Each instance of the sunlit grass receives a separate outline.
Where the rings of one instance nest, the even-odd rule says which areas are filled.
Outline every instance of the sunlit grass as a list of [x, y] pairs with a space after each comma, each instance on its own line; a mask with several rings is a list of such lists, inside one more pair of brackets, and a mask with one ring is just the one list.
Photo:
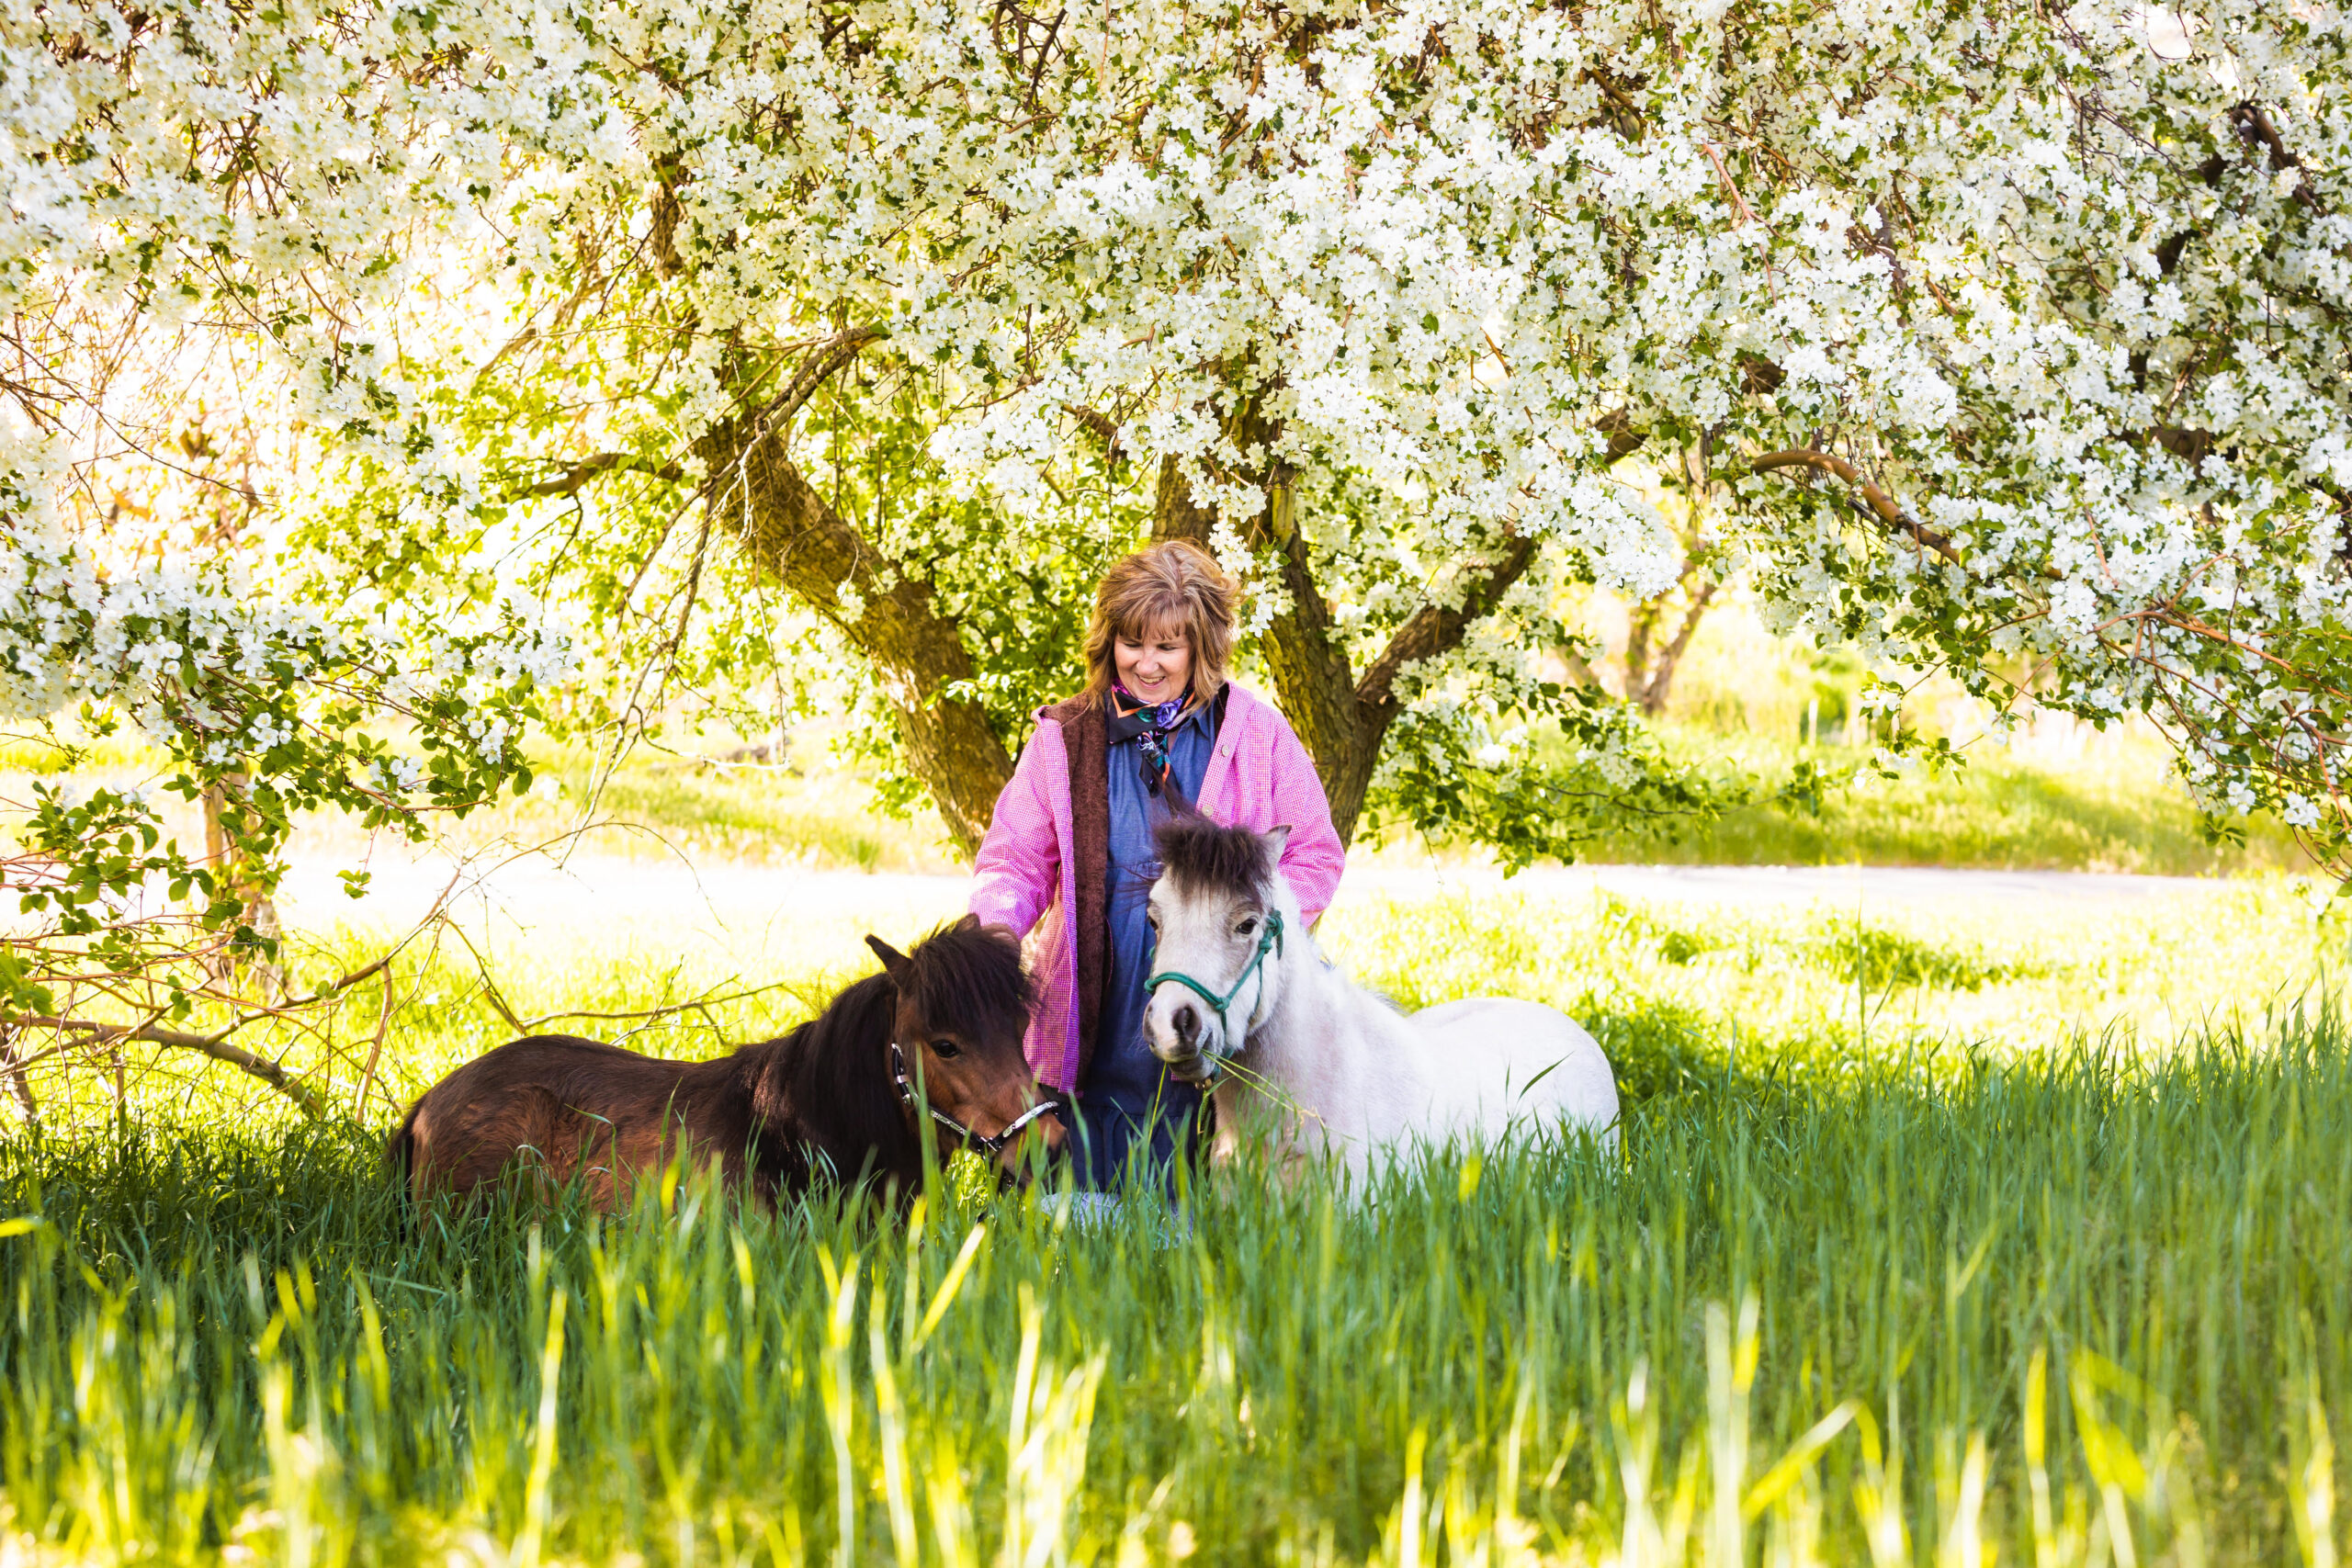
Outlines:
[[[1594, 844], [1589, 860], [1679, 863], [1933, 865], [1998, 870], [2040, 869], [2207, 876], [2261, 869], [2296, 869], [2307, 863], [2292, 837], [2274, 818], [2250, 818], [2243, 846], [2208, 842], [2188, 798], [2171, 773], [2170, 755], [2152, 737], [2097, 737], [2078, 753], [2062, 757], [2017, 755], [1984, 739], [1967, 745], [1957, 772], [1919, 771], [1893, 781], [1865, 776], [1851, 788], [1829, 794], [1817, 813], [1790, 806], [1764, 805], [1736, 809], [1715, 821], [1614, 836]], [[1812, 748], [1777, 734], [1727, 734], [1668, 724], [1665, 730], [1676, 753], [1777, 786], [1801, 758], [1833, 771], [1857, 763], [1864, 753], [1834, 744]]]
[[[854, 922], [826, 919], [683, 947], [641, 929], [427, 949], [348, 1004], [330, 1041], [282, 1042], [343, 1107], [382, 1027], [367, 1128], [297, 1126], [276, 1097], [220, 1068], [139, 1081], [118, 1124], [105, 1075], [37, 1076], [58, 1133], [0, 1137], [0, 1551], [40, 1560], [957, 1562], [1758, 1562], [1966, 1561], [1972, 1539], [2021, 1562], [2276, 1562], [2341, 1527], [2334, 1444], [2352, 1397], [2352, 1056], [2334, 1015], [2293, 1003], [2328, 983], [2343, 935], [2296, 885], [2277, 882], [2152, 906], [1855, 917], [1835, 908], [1756, 914], [1507, 891], [1399, 904], [1360, 894], [1325, 922], [1329, 952], [1408, 1004], [1492, 989], [1560, 1001], [1604, 1038], [1628, 1092], [1623, 1151], [1439, 1150], [1367, 1195], [1239, 1174], [1189, 1187], [1178, 1219], [1070, 1223], [1047, 1191], [1004, 1199], [961, 1180], [909, 1225], [830, 1203], [768, 1219], [683, 1183], [635, 1218], [409, 1215], [379, 1166], [378, 1139], [395, 1105], [447, 1066], [556, 1010], [623, 1012], [713, 998], [664, 1018], [569, 1022], [656, 1052], [700, 1055], [783, 1028], [861, 968]], [[368, 950], [348, 932], [302, 960], [325, 969]]]
[[[1861, 782], [1827, 795], [1818, 815], [1781, 805], [1739, 808], [1713, 822], [1679, 822], [1603, 837], [1586, 851], [1585, 860], [1700, 864], [1886, 864], [2205, 875], [2300, 867], [2304, 860], [2290, 835], [2270, 818], [2250, 820], [2245, 846], [2209, 844], [2157, 739], [2136, 733], [2092, 737], [2076, 750], [2016, 754], [1983, 739], [1968, 745], [1959, 772]], [[582, 747], [536, 747], [534, 788], [443, 826], [458, 842], [485, 843], [505, 836], [533, 843], [590, 825], [584, 845], [598, 853], [674, 854], [823, 869], [956, 872], [965, 864], [935, 813], [924, 807], [901, 819], [876, 810], [871, 776], [835, 757], [824, 734], [800, 734], [781, 763], [723, 761], [735, 742], [716, 736], [673, 750], [645, 742], [616, 763]], [[1801, 758], [1840, 770], [1863, 755], [1838, 745], [1802, 746], [1793, 731], [1749, 728], [1718, 716], [1661, 722], [1670, 750], [1712, 769], [1777, 787]], [[155, 784], [162, 754], [119, 737], [96, 742], [74, 784]], [[0, 799], [20, 799], [37, 776], [56, 784], [60, 752], [28, 739], [0, 738]], [[1474, 848], [1368, 831], [1358, 851], [1375, 859], [1482, 858]], [[297, 855], [354, 857], [357, 829], [339, 818], [313, 817], [296, 834]], [[171, 828], [186, 842], [201, 842], [201, 823], [194, 805], [157, 794]]]
[[[2281, 877], [2218, 882], [2174, 896], [2106, 903], [1971, 903], [1891, 908], [1826, 898], [1809, 906], [1748, 908], [1635, 900], [1521, 883], [1471, 883], [1437, 897], [1396, 897], [1362, 874], [1316, 931], [1321, 947], [1360, 980], [1410, 1008], [1489, 992], [1552, 1002], [1592, 1028], [1629, 1084], [1676, 1082], [1701, 1062], [1767, 1065], [1894, 1054], [1938, 1060], [1977, 1050], [2003, 1058], [2041, 1053], [2075, 1036], [2112, 1037], [2133, 1054], [2160, 1054], [2209, 1029], [2258, 1030], [2265, 1016], [2335, 984], [2352, 931], [2352, 909], [2317, 883]], [[473, 917], [411, 946], [385, 977], [356, 987], [304, 1036], [258, 1027], [239, 1038], [301, 1072], [333, 1103], [355, 1108], [365, 1077], [374, 1115], [526, 1025], [603, 1035], [656, 1054], [696, 1057], [782, 1032], [874, 961], [861, 940], [869, 930], [900, 942], [960, 911], [960, 887], [940, 881], [838, 909], [817, 900], [685, 923], [612, 899], [544, 909], [537, 928]], [[142, 1087], [134, 1071], [130, 1108], [137, 1116], [278, 1115], [284, 1103], [262, 1085], [177, 1053], [130, 1046], [129, 1061], [161, 1070]], [[112, 1118], [112, 1077], [72, 1055], [37, 1067], [32, 1082], [55, 1122]], [[300, 994], [375, 958], [390, 934], [348, 929], [289, 942], [289, 986]]]
[[[594, 852], [657, 856], [675, 853], [818, 869], [933, 872], [960, 870], [963, 863], [935, 813], [923, 807], [902, 819], [876, 810], [872, 776], [832, 757], [824, 736], [800, 737], [783, 762], [725, 761], [734, 741], [714, 737], [707, 742], [716, 758], [640, 743], [617, 762], [584, 748], [537, 744], [529, 751], [535, 776], [528, 793], [433, 824], [454, 844], [537, 843], [574, 831]], [[33, 737], [0, 735], [0, 801], [23, 804], [35, 783], [75, 788], [146, 787], [170, 832], [185, 845], [204, 841], [198, 806], [157, 787], [175, 773], [161, 750], [122, 736], [83, 741], [81, 765], [67, 771], [63, 750]], [[356, 822], [333, 814], [317, 814], [300, 820], [291, 846], [295, 856], [357, 860], [366, 841]], [[20, 820], [0, 809], [0, 833]]]

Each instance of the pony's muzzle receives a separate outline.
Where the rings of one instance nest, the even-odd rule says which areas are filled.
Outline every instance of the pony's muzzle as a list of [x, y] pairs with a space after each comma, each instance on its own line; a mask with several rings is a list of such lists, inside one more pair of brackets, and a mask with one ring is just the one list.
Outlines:
[[1188, 1083], [1205, 1083], [1212, 1075], [1207, 1058], [1221, 1046], [1216, 1021], [1173, 986], [1164, 988], [1147, 1009], [1144, 1032], [1148, 1046], [1174, 1077]]

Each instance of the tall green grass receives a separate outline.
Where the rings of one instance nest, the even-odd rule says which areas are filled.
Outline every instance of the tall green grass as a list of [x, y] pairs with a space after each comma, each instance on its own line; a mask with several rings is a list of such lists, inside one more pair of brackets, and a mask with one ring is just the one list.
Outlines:
[[2026, 1061], [1829, 1060], [1635, 1102], [1615, 1156], [1585, 1145], [1440, 1150], [1362, 1193], [1242, 1173], [1190, 1184], [1171, 1217], [1138, 1203], [1110, 1223], [1074, 1223], [1049, 1190], [1003, 1196], [949, 1184], [904, 1222], [852, 1201], [759, 1215], [682, 1179], [619, 1221], [567, 1211], [410, 1214], [379, 1168], [373, 1138], [338, 1130], [174, 1134], [135, 1123], [79, 1140], [0, 1144], [0, 1496], [9, 1550], [27, 1560], [863, 1562], [2318, 1562], [2343, 1544], [2335, 1435], [2352, 1401], [2352, 1048], [2339, 1019], [2291, 1012], [2258, 1038], [2216, 1033], [2152, 1064], [2086, 1044]]
[[[684, 1174], [638, 1214], [410, 1213], [379, 1167], [378, 1140], [395, 1106], [452, 1064], [513, 1033], [500, 1010], [630, 1012], [710, 996], [707, 1009], [572, 1024], [666, 1055], [703, 1055], [785, 1027], [861, 967], [860, 919], [764, 926], [732, 948], [630, 928], [417, 950], [312, 1037], [269, 1040], [334, 1104], [355, 1106], [362, 1059], [379, 1058], [362, 1126], [296, 1124], [277, 1097], [222, 1068], [116, 1079], [55, 1058], [36, 1073], [51, 1134], [0, 1133], [0, 1560], [208, 1562], [1978, 1562], [1986, 1545], [2015, 1563], [2319, 1562], [2346, 1544], [2335, 1439], [2352, 1405], [2352, 1031], [2327, 1005], [2345, 918], [2280, 882], [2132, 907], [1739, 911], [1487, 890], [1406, 902], [1353, 894], [1317, 933], [1351, 971], [1415, 1007], [1485, 990], [1554, 1000], [1604, 1040], [1628, 1100], [1623, 1146], [1437, 1150], [1365, 1194], [1238, 1170], [1104, 1224], [1073, 1217], [1050, 1188], [1001, 1196], [963, 1166], [911, 1221], [833, 1201], [772, 1216], [741, 1210]], [[299, 957], [326, 974], [370, 948], [349, 932]]]

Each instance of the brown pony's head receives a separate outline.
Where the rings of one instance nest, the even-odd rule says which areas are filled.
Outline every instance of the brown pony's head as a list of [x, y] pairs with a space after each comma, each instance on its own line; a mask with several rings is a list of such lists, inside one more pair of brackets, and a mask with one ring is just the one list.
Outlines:
[[865, 940], [881, 960], [897, 994], [894, 1034], [907, 1077], [934, 1113], [982, 1140], [997, 1141], [1016, 1122], [1023, 1122], [1016, 1135], [993, 1152], [1001, 1171], [1021, 1175], [1026, 1149], [1057, 1150], [1065, 1140], [1062, 1125], [1051, 1112], [1029, 1118], [1028, 1113], [1051, 1096], [1035, 1079], [1022, 1049], [1033, 998], [1016, 939], [1001, 928], [984, 927], [969, 914], [956, 923], [940, 928], [905, 954], [872, 934]]

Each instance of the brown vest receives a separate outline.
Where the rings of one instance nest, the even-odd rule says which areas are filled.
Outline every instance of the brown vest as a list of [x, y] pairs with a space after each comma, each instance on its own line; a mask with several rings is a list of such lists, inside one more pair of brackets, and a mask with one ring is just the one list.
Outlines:
[[1106, 730], [1102, 701], [1080, 696], [1049, 706], [1042, 716], [1058, 722], [1067, 753], [1073, 829], [1075, 908], [1067, 913], [1074, 924], [1080, 1043], [1079, 1082], [1084, 1083], [1096, 1041], [1108, 969], [1106, 897], [1109, 817]]

